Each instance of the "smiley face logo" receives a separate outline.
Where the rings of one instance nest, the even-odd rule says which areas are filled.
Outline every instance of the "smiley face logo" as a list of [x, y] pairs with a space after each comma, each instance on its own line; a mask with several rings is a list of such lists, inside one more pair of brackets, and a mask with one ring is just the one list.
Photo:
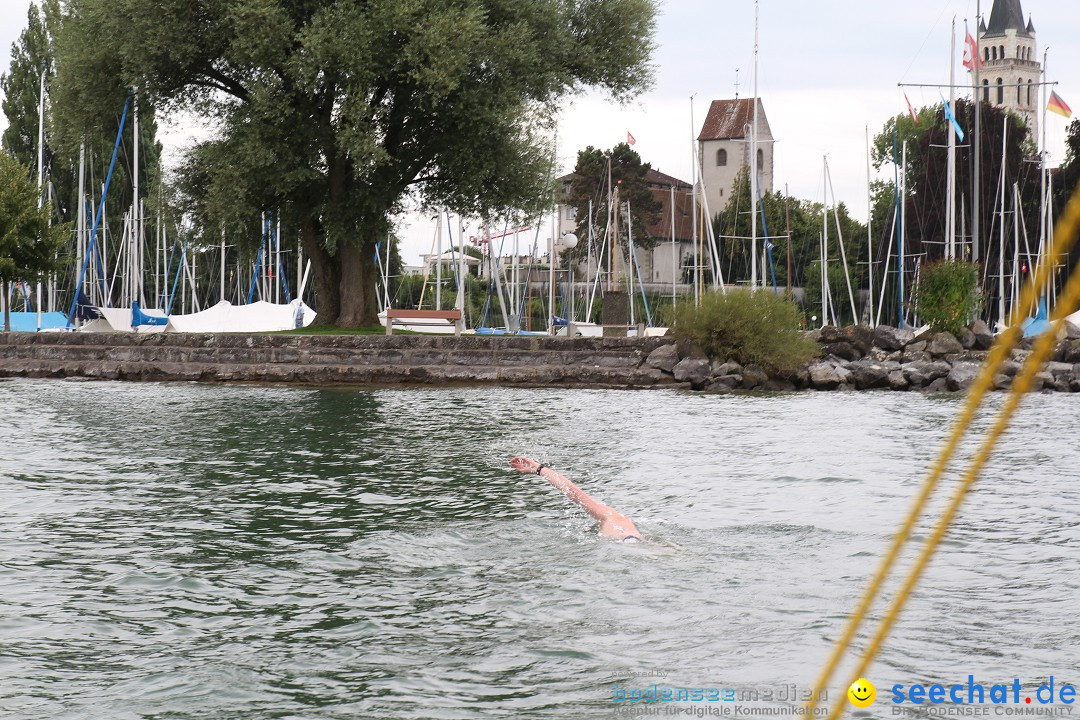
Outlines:
[[873, 704], [876, 698], [876, 688], [872, 683], [864, 678], [860, 678], [850, 686], [847, 694], [848, 698], [852, 705], [858, 708], [866, 708]]

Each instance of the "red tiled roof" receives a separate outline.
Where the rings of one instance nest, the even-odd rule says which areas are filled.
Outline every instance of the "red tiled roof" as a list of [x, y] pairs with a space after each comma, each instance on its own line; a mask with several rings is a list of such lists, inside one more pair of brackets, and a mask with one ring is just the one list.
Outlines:
[[654, 169], [650, 169], [646, 175], [646, 183], [650, 186], [657, 187], [661, 187], [665, 189], [675, 186], [677, 190], [681, 188], [691, 189], [690, 183], [683, 181]]
[[[680, 241], [689, 241], [692, 237], [692, 196], [689, 183], [681, 186], [676, 185], [675, 196], [675, 231], [676, 239]], [[662, 206], [660, 218], [657, 222], [646, 226], [648, 233], [655, 238], [663, 238], [670, 241], [672, 222], [671, 192], [669, 183], [665, 188], [652, 187], [652, 191], [655, 198], [661, 202]]]
[[[740, 99], [718, 100], [712, 102], [698, 138], [699, 141], [740, 139], [746, 137], [746, 130], [753, 119], [753, 98], [748, 98]], [[767, 128], [767, 122], [764, 118], [763, 105], [759, 97], [758, 102], [759, 121]]]

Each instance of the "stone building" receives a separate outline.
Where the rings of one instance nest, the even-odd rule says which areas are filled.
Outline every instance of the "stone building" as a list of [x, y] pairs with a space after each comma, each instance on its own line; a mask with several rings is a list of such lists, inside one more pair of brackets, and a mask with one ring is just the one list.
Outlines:
[[[710, 216], [714, 216], [725, 208], [734, 182], [741, 168], [750, 165], [751, 126], [754, 118], [754, 99], [736, 99], [712, 101], [698, 138], [700, 171]], [[759, 183], [762, 194], [772, 191], [774, 180], [774, 138], [760, 97], [757, 102], [757, 134], [758, 138], [757, 161]]]
[[[656, 242], [650, 251], [637, 246], [637, 261], [641, 267], [641, 279], [649, 286], [656, 284], [670, 286], [673, 279], [679, 284], [683, 283], [684, 265], [691, 264], [694, 253], [692, 238], [692, 184], [650, 168], [646, 175], [645, 180], [652, 194], [661, 204], [660, 218], [655, 222], [647, 224], [646, 229], [650, 242]], [[560, 233], [575, 232], [583, 239], [587, 232], [578, 226], [575, 208], [565, 202], [570, 192], [573, 175], [568, 175], [559, 179], [561, 194], [558, 212]], [[591, 264], [579, 252], [577, 260], [579, 271], [587, 278], [595, 278], [596, 268], [595, 258]], [[624, 251], [619, 263], [619, 277], [624, 280], [629, 270]], [[595, 228], [594, 233], [603, 234], [603, 228]], [[672, 233], [674, 226], [674, 244]]]
[[1033, 138], [1037, 138], [1039, 130], [1040, 86], [1042, 68], [1038, 56], [1035, 28], [1030, 17], [1025, 22], [1020, 0], [995, 0], [988, 24], [980, 20], [979, 45], [983, 60], [980, 77], [983, 102], [1010, 109], [1025, 119]]

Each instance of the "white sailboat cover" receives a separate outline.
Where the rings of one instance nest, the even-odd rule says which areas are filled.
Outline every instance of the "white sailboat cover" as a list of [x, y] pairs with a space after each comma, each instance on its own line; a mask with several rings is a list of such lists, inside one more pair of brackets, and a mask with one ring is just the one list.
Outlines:
[[[89, 332], [122, 332], [159, 333], [165, 331], [165, 325], [141, 325], [135, 328], [132, 327], [132, 318], [133, 312], [131, 307], [124, 308], [100, 307], [96, 309], [102, 314], [101, 318], [86, 322], [80, 327], [80, 331]], [[157, 309], [148, 309], [141, 311], [146, 315], [156, 317], [164, 317], [164, 311]]]
[[197, 313], [171, 316], [165, 331], [191, 333], [235, 333], [280, 331], [310, 326], [316, 316], [316, 312], [300, 300], [294, 300], [288, 304], [275, 304], [263, 301], [242, 305], [233, 305], [227, 301], [222, 301], [212, 307]]

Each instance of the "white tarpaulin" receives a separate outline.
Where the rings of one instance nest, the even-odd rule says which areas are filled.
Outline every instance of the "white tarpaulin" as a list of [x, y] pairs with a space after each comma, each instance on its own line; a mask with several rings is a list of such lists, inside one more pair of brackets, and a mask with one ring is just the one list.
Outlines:
[[310, 326], [317, 314], [309, 307], [297, 299], [288, 304], [274, 304], [263, 301], [235, 306], [227, 301], [223, 301], [206, 310], [194, 314], [170, 316], [166, 331], [171, 332], [204, 333], [232, 333], [280, 331]]
[[[102, 314], [102, 318], [86, 322], [78, 329], [88, 332], [124, 332], [159, 333], [164, 331], [165, 327], [161, 325], [155, 326], [143, 325], [136, 328], [132, 328], [132, 308], [119, 308], [97, 307], [98, 311]], [[164, 317], [163, 311], [155, 309], [148, 309], [141, 312], [151, 316]]]

